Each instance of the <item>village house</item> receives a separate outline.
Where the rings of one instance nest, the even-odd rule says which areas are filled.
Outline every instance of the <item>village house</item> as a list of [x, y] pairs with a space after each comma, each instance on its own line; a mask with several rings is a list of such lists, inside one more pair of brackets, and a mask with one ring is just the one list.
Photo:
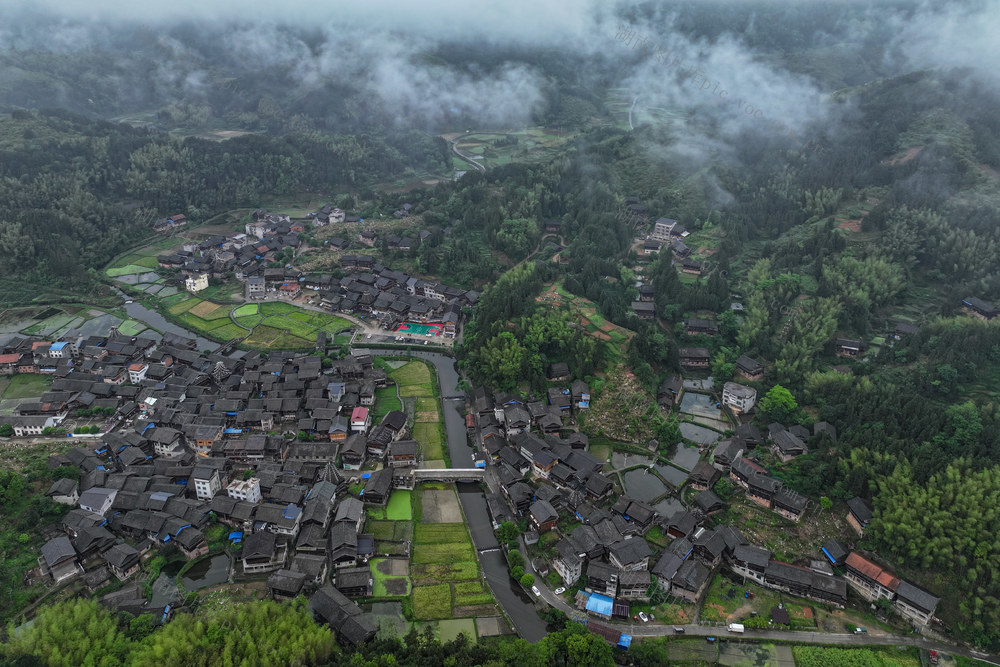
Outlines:
[[733, 382], [726, 382], [723, 388], [722, 399], [722, 403], [731, 408], [735, 414], [743, 414], [752, 411], [756, 403], [756, 389]]
[[185, 287], [189, 292], [196, 293], [208, 288], [209, 284], [209, 278], [208, 273], [197, 272], [188, 276], [185, 281]]
[[764, 366], [755, 360], [745, 355], [741, 355], [735, 362], [737, 374], [746, 379], [752, 381], [758, 381], [763, 379], [765, 370]]
[[846, 518], [849, 525], [857, 532], [860, 537], [863, 537], [865, 530], [873, 517], [872, 511], [862, 499], [858, 497], [854, 497], [847, 501], [848, 511]]
[[992, 304], [975, 297], [969, 297], [962, 300], [962, 311], [967, 314], [985, 320], [991, 320], [997, 317], [1000, 311]]
[[685, 367], [692, 368], [707, 368], [710, 364], [710, 352], [705, 348], [679, 348], [678, 352], [680, 364]]

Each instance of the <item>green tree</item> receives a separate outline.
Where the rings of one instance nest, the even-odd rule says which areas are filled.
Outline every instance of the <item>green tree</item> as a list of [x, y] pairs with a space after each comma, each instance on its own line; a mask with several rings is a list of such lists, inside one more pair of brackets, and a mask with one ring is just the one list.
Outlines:
[[765, 422], [775, 422], [786, 423], [796, 417], [798, 412], [798, 405], [790, 391], [780, 385], [774, 385], [760, 401], [758, 407], [759, 413]]
[[496, 532], [497, 538], [500, 542], [505, 543], [515, 541], [521, 534], [516, 524], [512, 522], [506, 521], [501, 523]]
[[833, 505], [833, 501], [829, 497], [825, 496], [820, 496], [820, 506], [822, 510], [828, 510], [832, 509]]
[[535, 582], [535, 577], [530, 573], [524, 573], [519, 579], [520, 585], [527, 587], [531, 587]]
[[5, 423], [0, 425], [0, 436], [5, 437], [10, 437], [14, 435], [14, 430], [11, 424]]
[[16, 629], [12, 625], [8, 630], [9, 643], [4, 653], [7, 657], [31, 656], [52, 667], [78, 667], [82, 665], [93, 665], [99, 667], [114, 667], [125, 664], [126, 659], [134, 645], [119, 629], [115, 618], [93, 600], [74, 599], [42, 608], [30, 626]]

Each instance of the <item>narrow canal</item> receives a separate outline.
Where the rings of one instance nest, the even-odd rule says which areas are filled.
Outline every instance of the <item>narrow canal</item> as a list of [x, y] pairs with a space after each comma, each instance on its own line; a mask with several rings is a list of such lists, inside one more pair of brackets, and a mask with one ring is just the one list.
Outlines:
[[[493, 533], [484, 495], [478, 484], [458, 484], [460, 501], [487, 581], [494, 596], [514, 625], [519, 635], [532, 643], [541, 640], [546, 634], [544, 623], [537, 615], [535, 604], [519, 586], [511, 581], [502, 551], [487, 551], [500, 547]], [[442, 354], [419, 351], [412, 352], [386, 349], [359, 348], [356, 352], [384, 356], [410, 356], [427, 361], [435, 367], [438, 377], [451, 466], [460, 468], [471, 467], [471, 449], [467, 442], [464, 415], [464, 396], [457, 398], [461, 393], [458, 389], [459, 376], [453, 359]]]

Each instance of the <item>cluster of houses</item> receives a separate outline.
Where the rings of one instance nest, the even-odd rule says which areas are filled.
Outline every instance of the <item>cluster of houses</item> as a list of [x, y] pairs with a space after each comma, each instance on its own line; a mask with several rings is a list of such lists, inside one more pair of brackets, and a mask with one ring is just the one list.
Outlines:
[[[58, 583], [81, 575], [92, 592], [116, 578], [125, 581], [137, 573], [144, 554], [173, 545], [189, 560], [209, 553], [206, 531], [213, 524], [225, 524], [226, 541], [239, 545], [238, 574], [269, 574], [268, 588], [275, 598], [288, 598], [319, 588], [313, 610], [344, 633], [337, 624], [350, 620], [352, 642], [368, 639], [376, 628], [349, 599], [371, 595], [372, 580], [366, 560], [374, 554], [374, 537], [363, 533], [365, 504], [385, 504], [395, 486], [413, 486], [411, 469], [419, 462], [419, 444], [407, 438], [407, 416], [392, 410], [374, 425], [370, 412], [376, 389], [387, 384], [386, 372], [374, 367], [370, 356], [346, 356], [324, 372], [319, 356], [249, 354], [239, 360], [198, 352], [183, 340], [156, 341], [114, 336], [83, 339], [54, 364], [52, 387], [36, 402], [21, 407], [28, 412], [47, 410], [63, 415], [80, 408], [111, 407], [118, 412], [117, 426], [91, 444], [51, 457], [49, 465], [80, 468], [79, 482], [69, 475], [53, 484], [47, 495], [55, 501], [74, 506], [44, 546], [34, 577], [46, 576]], [[140, 613], [151, 611], [137, 581], [103, 599], [107, 605]], [[347, 471], [369, 463], [378, 471], [356, 475], [364, 486], [359, 498], [346, 497], [347, 481], [336, 465], [339, 459]]]
[[[726, 474], [752, 501], [796, 522], [807, 509], [807, 499], [791, 490], [743, 454], [768, 442], [777, 454], [804, 453], [809, 436], [837, 437], [832, 424], [816, 423], [813, 434], [799, 426], [770, 425], [767, 441], [753, 425], [742, 425], [735, 436], [719, 443], [710, 461], [698, 462], [687, 481], [697, 491], [691, 507], [663, 517], [654, 507], [625, 495], [614, 497], [614, 481], [602, 472], [604, 464], [586, 452], [587, 437], [574, 433], [562, 439], [557, 428], [545, 429], [543, 420], [554, 404], [525, 404], [515, 397], [475, 390], [468, 420], [470, 431], [496, 468], [501, 493], [486, 496], [494, 526], [522, 515], [528, 519], [530, 528], [524, 539], [531, 545], [553, 529], [560, 534], [550, 561], [535, 559], [531, 566], [543, 576], [551, 567], [569, 587], [586, 577], [576, 599], [578, 607], [601, 618], [630, 618], [630, 603], [648, 601], [651, 591], [659, 591], [696, 603], [709, 585], [716, 568], [724, 565], [735, 574], [769, 588], [840, 607], [847, 605], [847, 587], [857, 587], [851, 564], [847, 562], [847, 576], [835, 576], [833, 566], [844, 566], [847, 549], [832, 539], [821, 552], [830, 562], [818, 558], [805, 566], [776, 561], [768, 549], [750, 544], [740, 531], [728, 525], [712, 525], [711, 517], [727, 506], [711, 488]], [[937, 599], [912, 586], [894, 586], [898, 611], [918, 624], [928, 623]], [[644, 536], [654, 527], [671, 540], [663, 550], [654, 549]], [[848, 520], [862, 529], [872, 517], [859, 509], [860, 517]], [[748, 373], [760, 372], [753, 364], [745, 363]], [[571, 397], [565, 409], [574, 409], [576, 399]], [[556, 389], [549, 398], [562, 394], [565, 390]]]
[[462, 317], [463, 308], [473, 306], [481, 297], [475, 290], [462, 290], [438, 282], [421, 280], [399, 271], [392, 270], [372, 261], [369, 255], [345, 255], [340, 260], [345, 270], [356, 269], [336, 282], [324, 275], [329, 284], [317, 286], [317, 295], [320, 305], [335, 312], [358, 313], [375, 318], [387, 329], [394, 329], [403, 322], [442, 323], [445, 336], [454, 336]]

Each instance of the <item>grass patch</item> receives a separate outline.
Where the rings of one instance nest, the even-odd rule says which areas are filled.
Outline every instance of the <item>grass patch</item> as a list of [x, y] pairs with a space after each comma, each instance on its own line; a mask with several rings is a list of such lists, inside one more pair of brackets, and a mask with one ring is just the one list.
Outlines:
[[418, 543], [414, 545], [412, 561], [417, 564], [450, 564], [465, 561], [475, 561], [475, 554], [470, 543], [433, 544], [424, 544]]
[[447, 544], [461, 542], [465, 541], [469, 537], [464, 523], [456, 524], [426, 524], [422, 523], [415, 526], [415, 542], [419, 544]]
[[253, 315], [257, 315], [258, 311], [258, 304], [245, 304], [235, 309], [234, 316], [238, 318], [244, 316]]
[[412, 596], [414, 616], [418, 619], [425, 620], [447, 619], [452, 616], [451, 593], [450, 584], [438, 584], [427, 586], [418, 586], [413, 588]]
[[412, 435], [415, 440], [421, 443], [424, 459], [428, 460], [443, 459], [444, 455], [442, 426], [440, 422], [418, 422], [413, 425], [413, 429]]
[[18, 399], [39, 397], [48, 390], [52, 382], [52, 377], [48, 375], [32, 374], [16, 374], [10, 377], [9, 383], [3, 391], [2, 399]]
[[386, 515], [389, 520], [396, 521], [408, 521], [412, 519], [411, 491], [405, 490], [397, 490], [392, 493], [386, 509]]

